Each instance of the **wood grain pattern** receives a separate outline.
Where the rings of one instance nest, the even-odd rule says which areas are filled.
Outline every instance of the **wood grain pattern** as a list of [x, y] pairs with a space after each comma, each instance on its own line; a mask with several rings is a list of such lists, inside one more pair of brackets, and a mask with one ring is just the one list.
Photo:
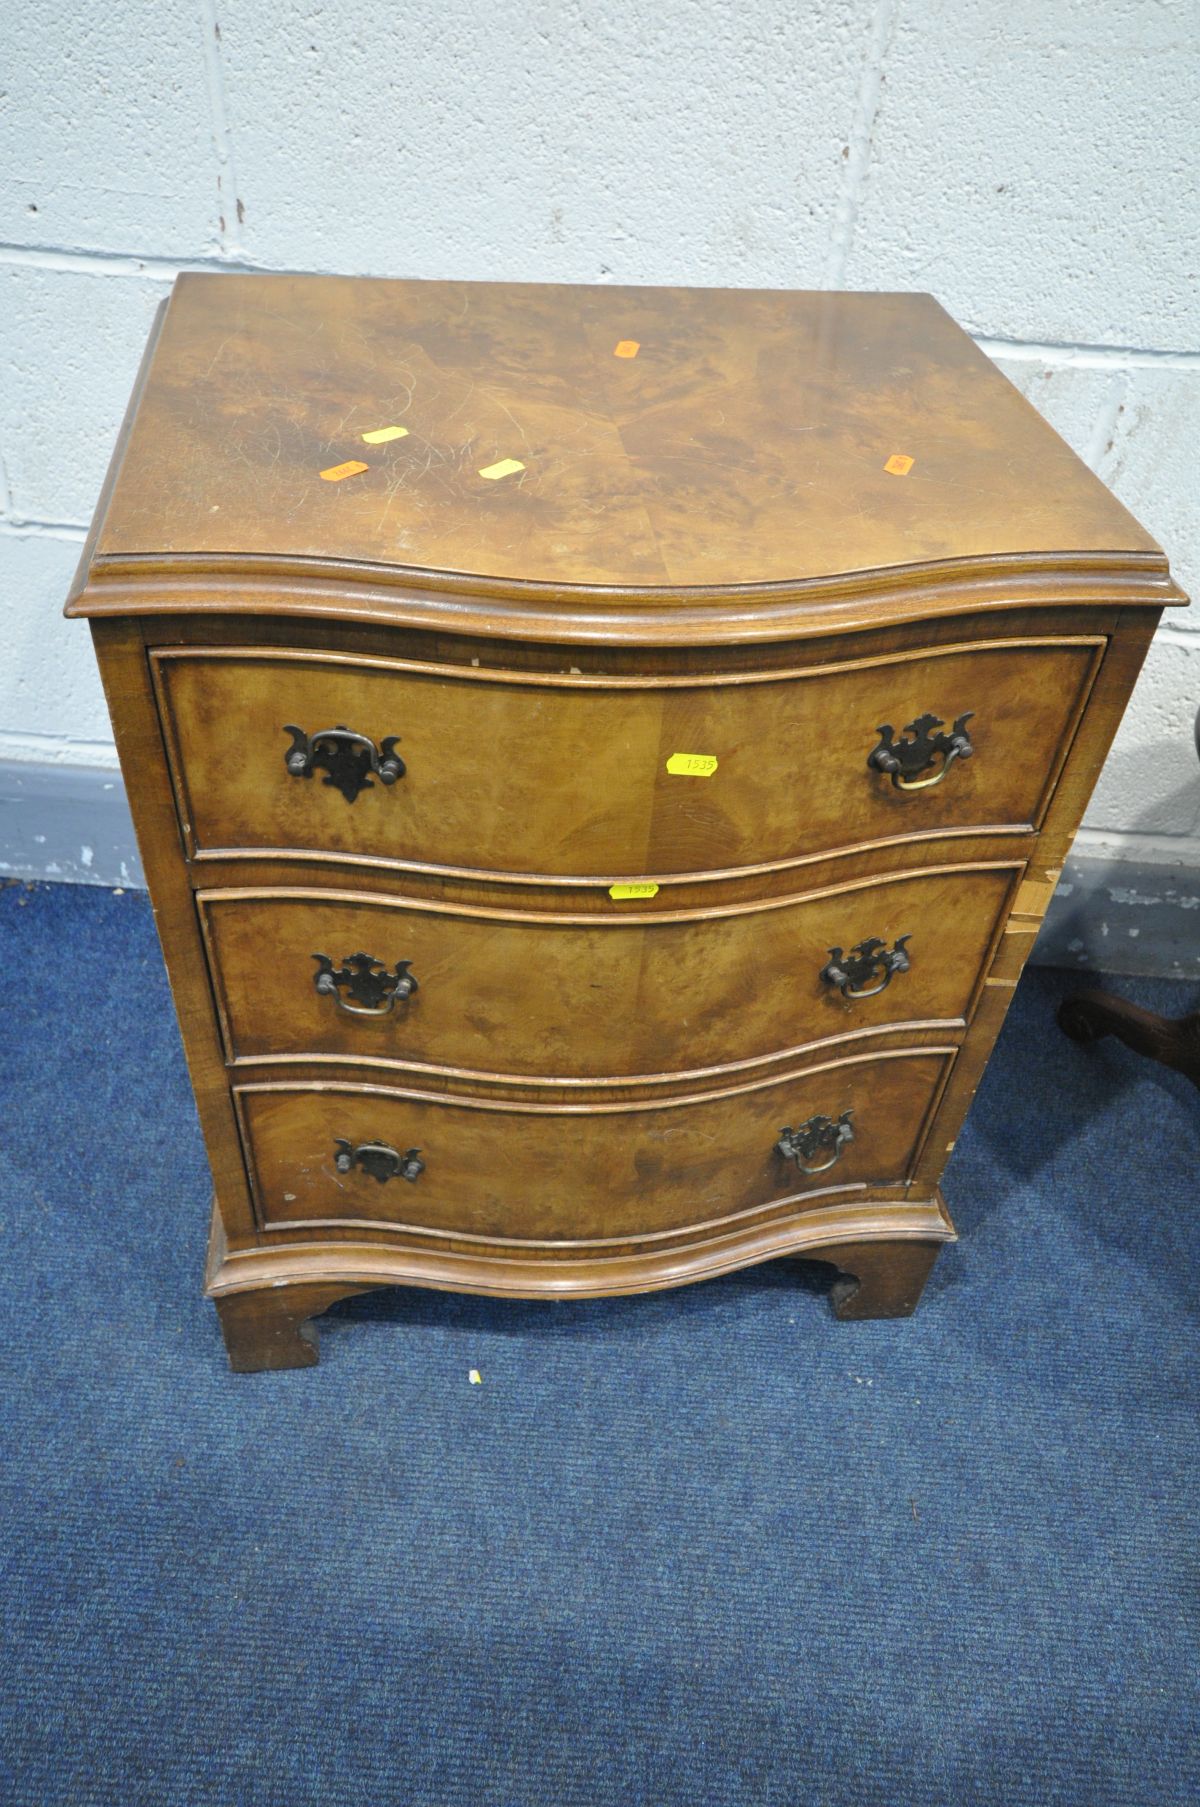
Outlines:
[[188, 873], [182, 861], [173, 794], [140, 626], [136, 621], [93, 621], [93, 639], [128, 793], [142, 864], [151, 893], [206, 1148], [225, 1227], [231, 1239], [252, 1237], [255, 1225], [245, 1165], [228, 1085], [205, 953], [192, 900]]
[[[158, 652], [155, 658], [189, 843], [197, 855], [228, 849], [311, 851], [463, 869], [639, 879], [799, 857], [862, 841], [989, 825], [1036, 826], [1105, 643], [1082, 637], [1059, 642], [982, 645], [827, 668], [799, 678], [721, 683], [718, 678], [644, 687], [416, 673], [388, 663], [293, 654]], [[408, 769], [398, 784], [365, 789], [351, 802], [321, 778], [297, 781], [284, 767], [292, 722], [311, 734], [339, 725], [380, 745], [393, 736]], [[975, 753], [929, 790], [902, 792], [866, 764], [884, 723], [901, 733], [913, 719], [933, 711], [948, 725], [968, 710]], [[672, 776], [666, 764], [680, 752], [714, 756], [719, 765], [710, 779]]]
[[857, 1192], [852, 1200], [810, 1204], [803, 1211], [750, 1222], [695, 1242], [676, 1240], [629, 1253], [562, 1255], [535, 1267], [498, 1249], [406, 1245], [365, 1237], [282, 1242], [236, 1251], [227, 1249], [218, 1211], [213, 1212], [205, 1289], [219, 1310], [232, 1368], [238, 1371], [310, 1366], [317, 1360], [317, 1340], [311, 1319], [345, 1296], [380, 1286], [415, 1285], [505, 1298], [582, 1299], [647, 1292], [713, 1278], [737, 1268], [787, 1254], [829, 1263], [845, 1282], [833, 1289], [834, 1312], [841, 1318], [907, 1315], [914, 1309], [935, 1256], [955, 1235], [940, 1195], [920, 1204]]
[[[1069, 759], [1057, 785], [1027, 869], [1028, 881], [1054, 886], [1151, 643], [1156, 620], [1132, 610], [1116, 622], [1084, 716], [1073, 741]], [[938, 1184], [950, 1152], [957, 1139], [1012, 1000], [1014, 986], [1034, 946], [1040, 918], [1013, 915], [994, 950], [989, 972], [1001, 984], [985, 987], [979, 998], [975, 1018], [945, 1089], [913, 1179], [914, 1190], [919, 1197]], [[1042, 913], [1050, 897], [1045, 893]]]
[[641, 652], [652, 666], [670, 648], [763, 648], [801, 638], [814, 642], [844, 634], [931, 627], [972, 614], [1001, 621], [1033, 611], [1118, 605], [1157, 611], [1187, 602], [1160, 558], [1149, 554], [1072, 552], [929, 563], [903, 570], [854, 572], [796, 583], [621, 592], [604, 586], [539, 586], [499, 580], [484, 593], [475, 580], [438, 573], [410, 573], [391, 580], [379, 567], [292, 557], [218, 555], [138, 558], [132, 562], [90, 565], [67, 605], [68, 616], [154, 616], [167, 623], [182, 619], [198, 638], [204, 621], [215, 616], [236, 624], [224, 637], [241, 642], [249, 619], [263, 640], [275, 622], [321, 622], [334, 640], [345, 625], [476, 639], [481, 656], [514, 643], [548, 652]]
[[[991, 945], [1020, 865], [941, 868], [849, 883], [830, 893], [761, 905], [617, 916], [599, 925], [589, 916], [492, 911], [317, 890], [200, 893], [199, 900], [232, 1061], [288, 1056], [419, 1067], [494, 1079], [540, 1078], [622, 1084], [631, 1076], [721, 1070], [822, 1042], [908, 1024], [958, 1030], [971, 1010], [979, 978], [981, 951]], [[379, 1016], [354, 1015], [315, 988], [318, 953], [337, 966], [362, 949], [393, 971], [398, 960], [410, 961], [420, 989]], [[850, 999], [821, 977], [835, 945], [847, 951], [872, 936], [891, 946], [905, 936], [910, 967], [874, 996]]]
[[[418, 1284], [521, 1297], [589, 1297], [675, 1285], [790, 1252], [830, 1262], [839, 1316], [906, 1314], [952, 1229], [938, 1184], [1163, 606], [1183, 600], [1160, 550], [928, 297], [407, 283], [232, 275], [182, 278], [155, 330], [67, 610], [91, 618], [216, 1184], [208, 1279], [235, 1368], [305, 1366], [316, 1358], [309, 1322], [337, 1298], [375, 1285]], [[407, 773], [354, 799], [285, 770], [288, 722], [313, 733], [342, 723], [378, 742], [395, 734]], [[933, 788], [904, 795], [865, 763], [882, 725], [969, 712], [974, 751]], [[383, 1023], [351, 1022], [312, 987], [314, 952], [340, 962], [361, 946], [387, 963], [410, 958], [422, 990]], [[874, 999], [843, 1001], [818, 976], [830, 947], [911, 933], [912, 966]], [[855, 1136], [831, 1169], [805, 1177], [775, 1148], [782, 1127], [850, 1110]], [[422, 1149], [416, 1183], [336, 1166], [336, 1139]], [[660, 887], [646, 902], [614, 904], [608, 885], [642, 878]], [[710, 778], [668, 773], [674, 753], [715, 757]], [[319, 472], [354, 457], [367, 468], [336, 485]], [[493, 483], [479, 469], [508, 457], [523, 467]], [[391, 423], [409, 430], [381, 447], [361, 435]]]
[[[97, 553], [101, 562], [164, 554], [302, 555], [475, 576], [621, 588], [759, 583], [1008, 552], [1158, 550], [1145, 533], [929, 296], [374, 281], [344, 277], [183, 275], [175, 286]], [[368, 473], [339, 485], [322, 484], [319, 471], [350, 457], [369, 461]], [[361, 433], [396, 421], [410, 432], [387, 447], [364, 449]], [[488, 484], [478, 470], [510, 456], [525, 464], [515, 480]], [[916, 459], [910, 475], [897, 479], [883, 468], [896, 451]], [[635, 361], [612, 356], [620, 338], [641, 341]]]
[[[289, 1082], [235, 1086], [263, 1225], [352, 1223], [416, 1225], [458, 1239], [504, 1240], [536, 1257], [538, 1245], [626, 1242], [684, 1228], [718, 1230], [740, 1216], [807, 1193], [904, 1178], [912, 1164], [928, 1112], [954, 1052], [946, 1048], [856, 1056], [784, 1077], [732, 1086], [721, 1092], [647, 1104], [535, 1104], [461, 1098], [450, 1100], [378, 1085]], [[775, 1150], [780, 1131], [822, 1114], [833, 1119], [853, 1111], [854, 1139], [833, 1168], [810, 1178]], [[334, 1167], [338, 1140], [420, 1150], [427, 1169], [414, 1184]]]

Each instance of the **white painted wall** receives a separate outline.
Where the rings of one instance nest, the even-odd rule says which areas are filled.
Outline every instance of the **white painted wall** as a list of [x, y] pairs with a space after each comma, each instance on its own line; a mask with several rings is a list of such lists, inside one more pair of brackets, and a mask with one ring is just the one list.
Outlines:
[[[1200, 286], [1197, 282], [1200, 21], [1195, 0], [590, 0], [358, 0], [313, 7], [269, 0], [21, 0], [0, 24], [0, 544], [0, 759], [114, 763], [86, 630], [58, 617], [155, 306], [178, 268], [296, 268], [406, 276], [931, 289], [1165, 545], [1184, 584], [1200, 591]], [[1200, 694], [1200, 616], [1164, 626], [1087, 820], [1081, 845], [1112, 856], [1200, 869], [1200, 777], [1189, 728]]]

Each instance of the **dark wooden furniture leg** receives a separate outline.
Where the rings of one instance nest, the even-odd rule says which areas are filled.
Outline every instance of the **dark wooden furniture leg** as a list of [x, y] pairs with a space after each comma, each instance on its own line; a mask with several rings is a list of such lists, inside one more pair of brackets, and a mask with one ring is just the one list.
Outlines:
[[336, 1281], [262, 1287], [214, 1295], [231, 1368], [238, 1373], [314, 1366], [319, 1360], [317, 1335], [312, 1321], [340, 1299], [371, 1288]]
[[1063, 1001], [1056, 1016], [1060, 1027], [1071, 1040], [1085, 1044], [1112, 1034], [1130, 1048], [1180, 1072], [1200, 1087], [1200, 1012], [1174, 1021], [1098, 990], [1089, 990]]
[[829, 1292], [834, 1313], [841, 1321], [910, 1316], [916, 1308], [934, 1262], [945, 1242], [903, 1239], [890, 1241], [867, 1241], [814, 1250], [810, 1258], [834, 1265], [839, 1271]]

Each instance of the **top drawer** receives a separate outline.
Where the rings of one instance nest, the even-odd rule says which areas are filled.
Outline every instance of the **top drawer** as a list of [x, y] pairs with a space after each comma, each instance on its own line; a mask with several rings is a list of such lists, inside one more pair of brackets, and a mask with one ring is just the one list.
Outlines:
[[[1103, 639], [1079, 637], [1025, 641], [997, 640], [847, 662], [787, 673], [608, 679], [485, 671], [279, 649], [157, 649], [152, 656], [189, 853], [195, 858], [241, 851], [556, 879], [650, 878], [788, 864], [820, 853], [923, 834], [1037, 827], [1101, 656]], [[965, 715], [971, 754], [947, 757], [951, 729]], [[709, 776], [674, 771], [676, 754], [717, 764]]]

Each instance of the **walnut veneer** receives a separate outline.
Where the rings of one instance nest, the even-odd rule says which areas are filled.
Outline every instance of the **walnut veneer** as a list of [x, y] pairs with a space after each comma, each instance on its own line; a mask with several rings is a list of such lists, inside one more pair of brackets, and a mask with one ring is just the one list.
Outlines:
[[341, 1296], [403, 1282], [518, 1296], [591, 1296], [666, 1286], [790, 1252], [831, 1262], [839, 1316], [908, 1313], [951, 1226], [938, 1182], [1163, 605], [1182, 600], [1158, 548], [929, 297], [422, 283], [235, 275], [181, 277], [156, 326], [67, 613], [90, 617], [215, 1179], [208, 1283], [236, 1369], [303, 1365], [317, 1359], [308, 1321]]

